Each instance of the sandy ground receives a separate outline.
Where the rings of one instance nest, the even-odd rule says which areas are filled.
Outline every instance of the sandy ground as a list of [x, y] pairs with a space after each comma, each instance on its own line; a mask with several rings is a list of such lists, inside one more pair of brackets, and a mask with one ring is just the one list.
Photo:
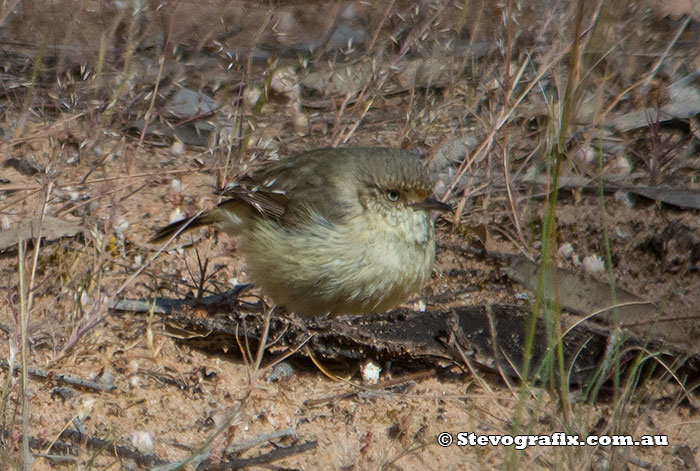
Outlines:
[[[380, 381], [399, 381], [396, 387], [378, 392], [360, 379], [361, 361], [330, 365], [334, 373], [348, 380], [336, 382], [298, 354], [289, 360], [290, 374], [274, 379], [268, 366], [277, 358], [267, 353], [259, 370], [243, 359], [240, 344], [215, 352], [195, 347], [163, 317], [137, 313], [108, 313], [104, 304], [119, 291], [124, 298], [195, 296], [200, 285], [209, 293], [220, 292], [246, 281], [246, 268], [234, 239], [205, 230], [193, 232], [150, 261], [157, 248], [147, 242], [153, 230], [178, 215], [192, 215], [217, 203], [214, 188], [266, 160], [347, 140], [352, 145], [393, 145], [423, 152], [441, 193], [453, 181], [456, 167], [489, 135], [489, 99], [499, 102], [492, 80], [500, 80], [502, 56], [478, 57], [481, 75], [423, 92], [404, 88], [386, 95], [373, 91], [376, 102], [365, 116], [362, 106], [314, 108], [310, 99], [276, 93], [254, 116], [246, 151], [229, 152], [223, 143], [224, 124], [234, 122], [235, 92], [212, 84], [226, 70], [210, 41], [194, 57], [207, 59], [192, 69], [173, 59], [164, 70], [173, 83], [199, 90], [226, 104], [213, 119], [220, 139], [211, 153], [206, 144], [184, 145], [166, 132], [142, 135], [130, 125], [144, 116], [155, 79], [155, 27], [141, 36], [145, 49], [136, 54], [135, 75], [113, 115], [104, 107], [90, 105], [89, 89], [75, 88], [81, 104], [70, 111], [50, 106], [55, 77], [37, 89], [31, 114], [19, 95], [6, 92], [0, 147], [0, 222], [4, 231], [42, 213], [85, 227], [85, 237], [43, 241], [34, 266], [32, 244], [26, 249], [25, 266], [27, 285], [32, 285], [29, 324], [29, 367], [115, 386], [110, 392], [65, 386], [58, 378], [29, 378], [30, 435], [43, 445], [32, 452], [48, 454], [52, 442], [74, 445], [67, 458], [36, 456], [33, 469], [138, 469], [133, 459], [115, 457], [114, 444], [170, 462], [191, 458], [184, 469], [217, 464], [226, 459], [256, 457], [312, 442], [309, 449], [250, 469], [348, 470], [353, 469], [613, 469], [696, 470], [700, 443], [697, 397], [661, 373], [640, 382], [630, 400], [620, 403], [604, 392], [588, 403], [582, 390], [571, 390], [571, 420], [565, 421], [554, 390], [522, 390], [514, 380], [446, 361], [447, 372], [437, 377], [418, 374], [407, 364], [383, 364]], [[417, 309], [427, 300], [430, 308], [497, 303], [526, 304], [534, 295], [505, 276], [502, 265], [470, 249], [483, 246], [492, 254], [537, 254], [540, 249], [544, 186], [529, 187], [520, 179], [508, 199], [503, 172], [503, 149], [507, 147], [509, 175], [544, 174], [541, 149], [546, 111], [541, 95], [532, 94], [498, 135], [498, 145], [474, 162], [449, 201], [462, 211], [438, 220], [438, 257], [431, 283], [405, 305]], [[700, 275], [697, 269], [700, 224], [696, 210], [675, 208], [617, 192], [606, 193], [604, 210], [595, 189], [560, 190], [553, 250], [572, 245], [558, 260], [559, 266], [583, 272], [586, 257], [605, 257], [605, 222], [616, 284], [663, 306], [665, 313], [682, 319], [698, 315]], [[662, 171], [653, 175], [642, 155], [651, 155], [649, 136], [659, 132], [647, 126], [636, 134], [606, 135], [605, 172], [613, 173], [624, 156], [622, 183], [648, 185], [651, 178], [675, 188], [694, 188], [698, 176], [697, 138], [678, 144]], [[669, 446], [600, 447], [512, 446], [457, 446], [457, 433], [488, 435], [569, 433], [584, 436], [597, 434], [666, 435]], [[0, 253], [0, 273], [8, 294], [0, 296], [0, 358], [19, 360], [21, 298], [18, 286], [18, 251], [12, 247]], [[17, 469], [21, 461], [22, 377], [0, 373], [3, 388], [1, 469]], [[578, 122], [563, 176], [588, 179], [598, 171], [590, 115]], [[684, 72], [697, 71], [698, 52], [681, 39], [655, 87], [661, 90]], [[623, 77], [594, 74], [613, 97], [650, 65], [640, 61], [619, 68]], [[230, 73], [261, 88], [268, 65], [255, 64], [249, 71], [237, 64]], [[102, 448], [59, 437], [67, 427], [110, 442]], [[388, 24], [376, 44], [383, 45], [405, 17], [387, 9]], [[644, 30], [652, 37], [674, 21], [670, 18], [645, 18]], [[271, 32], [259, 39], [285, 51], [296, 46]], [[159, 122], [180, 123], [182, 118], [163, 118], [170, 89], [158, 97]], [[426, 9], [415, 17], [450, 20], [450, 9]], [[645, 98], [636, 94], [613, 114], [644, 108]], [[263, 316], [259, 291], [253, 288], [242, 296]], [[292, 73], [292, 82], [322, 66], [320, 60]], [[670, 149], [679, 131], [663, 129], [659, 139]], [[411, 57], [397, 56], [396, 64], [429, 57], [427, 46]], [[345, 16], [382, 18], [358, 5]], [[688, 330], [684, 345], [696, 349], [697, 323]], [[410, 27], [439, 36], [444, 31], [417, 21]], [[217, 25], [214, 2], [208, 2], [201, 14]], [[456, 442], [444, 448], [437, 443], [440, 433], [450, 433]], [[529, 31], [537, 31], [541, 18], [526, 16]], [[617, 50], [607, 59], [613, 66], [625, 63]], [[608, 282], [608, 272], [592, 270], [589, 276]], [[21, 15], [13, 18], [12, 28], [20, 39]], [[207, 275], [202, 283], [199, 262], [207, 261]], [[121, 82], [115, 67], [111, 91]], [[51, 56], [49, 71], [61, 65]], [[27, 78], [28, 65], [15, 79]], [[178, 15], [197, 15], [189, 7]], [[488, 33], [470, 30], [482, 40]], [[67, 70], [74, 57], [63, 57]], [[664, 47], [670, 39], [654, 37]], [[130, 279], [147, 262], [147, 269]], [[446, 153], [453, 161], [441, 164]]]

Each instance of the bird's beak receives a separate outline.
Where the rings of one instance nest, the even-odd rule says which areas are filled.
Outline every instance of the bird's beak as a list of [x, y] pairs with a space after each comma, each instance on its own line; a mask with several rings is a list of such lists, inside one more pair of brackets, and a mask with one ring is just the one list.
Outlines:
[[420, 202], [411, 204], [411, 207], [416, 210], [432, 210], [444, 212], [453, 210], [451, 206], [436, 199], [431, 197], [430, 197]]

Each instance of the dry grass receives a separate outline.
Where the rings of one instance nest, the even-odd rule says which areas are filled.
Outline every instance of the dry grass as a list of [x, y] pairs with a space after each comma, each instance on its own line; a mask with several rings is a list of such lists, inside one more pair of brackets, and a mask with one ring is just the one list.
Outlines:
[[[275, 439], [280, 447], [318, 438], [319, 447], [276, 464], [293, 469], [559, 469], [620, 468], [628, 463], [669, 470], [678, 446], [698, 447], [694, 396], [674, 374], [679, 365], [666, 363], [654, 352], [622, 351], [613, 342], [605, 370], [587, 387], [571, 391], [560, 351], [562, 312], [557, 300], [544, 295], [556, 291], [555, 267], [575, 263], [557, 254], [563, 242], [572, 242], [581, 254], [601, 255], [612, 293], [620, 283], [653, 299], [663, 299], [681, 315], [694, 298], [681, 299], [679, 286], [696, 286], [697, 271], [663, 272], [651, 280], [630, 275], [648, 271], [654, 262], [621, 243], [618, 231], [663, 212], [648, 208], [637, 213], [602, 193], [602, 185], [623, 158], [632, 168], [623, 181], [692, 187], [695, 142], [658, 122], [629, 133], [612, 133], [609, 122], [626, 111], [661, 106], [664, 86], [700, 66], [700, 56], [690, 34], [698, 30], [697, 21], [653, 17], [654, 2], [507, 2], [497, 7], [481, 1], [368, 4], [285, 3], [273, 6], [219, 0], [208, 2], [164, 2], [160, 8], [106, 7], [96, 13], [86, 2], [68, 1], [53, 9], [38, 1], [0, 5], [4, 62], [1, 109], [0, 222], [4, 230], [29, 217], [55, 216], [86, 226], [89, 236], [19, 246], [3, 254], [0, 263], [7, 294], [0, 306], [3, 341], [0, 354], [23, 374], [2, 373], [0, 469], [119, 469], [127, 465], [109, 449], [83, 446], [77, 456], [57, 458], [50, 446], [65, 428], [85, 427], [86, 433], [192, 469], [203, 459], [216, 465], [230, 445], [291, 427], [297, 436]], [[409, 383], [403, 391], [342, 399], [344, 393], [357, 390], [352, 381], [336, 383], [308, 366], [279, 383], [264, 380], [271, 367], [265, 351], [234, 344], [225, 355], [206, 355], [173, 338], [159, 316], [117, 316], [107, 309], [117, 297], [192, 296], [222, 292], [246, 277], [233, 240], [204, 234], [158, 251], [145, 244], [153, 227], [164, 224], [176, 208], [189, 216], [217, 201], [211, 189], [229, 183], [266, 160], [321, 145], [387, 145], [421, 150], [437, 180], [437, 191], [457, 209], [441, 226], [442, 239], [465, 246], [464, 228], [487, 226], [489, 250], [523, 254], [541, 261], [540, 288], [531, 298], [533, 311], [551, 324], [552, 355], [540, 383], [526, 365], [521, 381], [480, 372], [466, 361], [459, 374]], [[669, 434], [670, 448], [534, 447], [438, 448], [436, 438], [441, 431], [487, 433]], [[466, 302], [522, 302], [486, 262], [444, 249], [427, 295], [474, 285], [473, 279], [450, 279], [450, 270], [483, 270], [482, 289]], [[57, 383], [27, 377], [28, 367], [116, 384], [113, 392], [55, 390]], [[170, 100], [181, 87], [203, 93], [217, 103], [216, 114], [177, 115]], [[560, 190], [571, 178], [601, 187], [599, 191]], [[299, 81], [317, 73], [322, 85], [311, 93]], [[675, 219], [693, 229], [692, 215], [660, 214], [659, 220]], [[251, 291], [243, 299], [263, 313], [257, 291]], [[322, 47], [335, 28], [348, 36]], [[147, 432], [155, 445], [143, 445], [135, 432]], [[270, 448], [263, 445], [240, 456], [259, 456]], [[352, 377], [357, 365], [345, 365], [343, 373]], [[306, 399], [327, 399], [307, 406]]]

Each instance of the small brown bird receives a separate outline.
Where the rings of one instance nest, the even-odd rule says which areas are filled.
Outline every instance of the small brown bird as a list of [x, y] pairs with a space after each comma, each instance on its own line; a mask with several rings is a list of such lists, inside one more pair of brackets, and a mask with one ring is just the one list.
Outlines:
[[435, 256], [434, 225], [431, 210], [446, 211], [450, 207], [432, 198], [432, 186], [427, 172], [415, 155], [397, 148], [322, 148], [298, 154], [271, 164], [243, 179], [223, 194], [230, 198], [192, 220], [177, 221], [157, 231], [152, 241], [159, 241], [171, 237], [188, 222], [187, 229], [207, 225], [236, 236], [247, 262], [250, 278], [273, 302], [299, 314], [308, 316], [370, 313], [394, 308], [428, 281]]

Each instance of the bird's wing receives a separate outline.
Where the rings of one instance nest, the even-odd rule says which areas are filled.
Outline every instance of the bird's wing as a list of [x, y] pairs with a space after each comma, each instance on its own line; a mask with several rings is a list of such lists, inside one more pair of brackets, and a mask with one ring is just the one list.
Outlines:
[[225, 206], [229, 205], [233, 202], [240, 202], [244, 203], [252, 208], [262, 216], [281, 220], [287, 212], [289, 204], [289, 200], [284, 193], [263, 190], [259, 189], [255, 190], [242, 186], [238, 186], [227, 189], [223, 194], [227, 199], [219, 204], [219, 206]]
[[320, 217], [334, 224], [347, 215], [348, 208], [341, 202], [339, 193], [335, 190], [337, 183], [328, 178], [329, 173], [326, 167], [331, 161], [323, 155], [317, 156], [308, 153], [287, 158], [271, 164], [243, 178], [234, 186], [223, 193], [230, 198], [220, 204], [225, 205], [233, 200], [242, 202], [252, 207], [263, 217], [271, 217], [292, 225], [303, 222], [308, 219]]

